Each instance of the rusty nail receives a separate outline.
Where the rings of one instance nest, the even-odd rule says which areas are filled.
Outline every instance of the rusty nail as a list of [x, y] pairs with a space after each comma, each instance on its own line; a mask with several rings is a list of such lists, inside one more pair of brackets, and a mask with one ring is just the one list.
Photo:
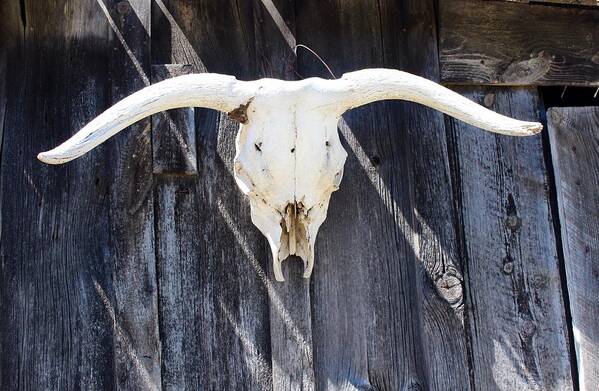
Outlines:
[[509, 260], [505, 260], [507, 261], [504, 261], [502, 271], [503, 269], [504, 274], [509, 275], [512, 273], [514, 268], [513, 261]]
[[506, 226], [511, 230], [517, 230], [521, 225], [521, 218], [520, 218], [516, 215], [511, 215], [507, 217], [506, 222]]

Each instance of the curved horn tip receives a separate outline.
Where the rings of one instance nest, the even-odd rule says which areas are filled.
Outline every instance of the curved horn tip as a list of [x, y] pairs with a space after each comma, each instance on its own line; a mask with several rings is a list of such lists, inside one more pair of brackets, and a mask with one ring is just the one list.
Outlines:
[[537, 134], [541, 132], [543, 128], [542, 124], [537, 122], [533, 122], [523, 126], [523, 135], [526, 136], [533, 135]]
[[42, 152], [37, 155], [37, 159], [47, 164], [51, 164], [55, 165], [64, 163], [70, 160], [71, 159], [67, 159], [54, 156], [51, 154], [51, 150], [46, 152]]

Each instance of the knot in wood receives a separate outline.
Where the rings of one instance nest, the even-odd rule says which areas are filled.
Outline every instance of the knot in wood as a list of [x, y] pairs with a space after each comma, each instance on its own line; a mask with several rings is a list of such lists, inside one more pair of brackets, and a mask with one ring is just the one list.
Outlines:
[[495, 94], [493, 93], [489, 93], [485, 95], [484, 100], [484, 104], [487, 108], [491, 108], [494, 105], [495, 101]]
[[436, 280], [435, 284], [438, 292], [441, 297], [449, 304], [454, 308], [460, 305], [462, 302], [463, 297], [462, 280], [460, 276], [454, 274], [454, 271], [450, 271], [445, 273]]
[[532, 320], [528, 319], [522, 323], [522, 331], [523, 335], [529, 337], [535, 334], [537, 328], [535, 323]]

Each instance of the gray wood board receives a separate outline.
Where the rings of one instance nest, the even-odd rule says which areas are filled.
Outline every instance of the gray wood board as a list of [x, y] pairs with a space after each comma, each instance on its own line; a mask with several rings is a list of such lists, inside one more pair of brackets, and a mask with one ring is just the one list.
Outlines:
[[[407, 103], [376, 103], [345, 114], [340, 129], [348, 155], [340, 190], [333, 194], [328, 215], [317, 240], [311, 298], [312, 304], [315, 371], [317, 389], [377, 388], [382, 390], [415, 389], [469, 389], [465, 339], [459, 313], [461, 290], [452, 213], [452, 198], [442, 116], [428, 109]], [[401, 68], [433, 78], [438, 77], [436, 56], [435, 23], [432, 2], [336, 2], [305, 1], [296, 16], [297, 41], [315, 50], [340, 78], [343, 72], [369, 67]], [[302, 77], [318, 76], [330, 78], [324, 66], [313, 56], [300, 49], [298, 72]], [[454, 294], [450, 305], [434, 284], [448, 279], [453, 270], [458, 282], [451, 285], [439, 283]], [[426, 203], [433, 202], [439, 205], [438, 214]]]
[[577, 362], [580, 390], [599, 390], [599, 324], [596, 317], [599, 312], [599, 144], [599, 109], [595, 107], [581, 107], [579, 108], [553, 108], [548, 111], [548, 123], [558, 202], [563, 247]]
[[[2, 235], [0, 242], [0, 306], [4, 315], [0, 326], [1, 364], [1, 389], [152, 389], [160, 379], [155, 286], [152, 234], [152, 201], [145, 197], [144, 165], [143, 148], [126, 148], [127, 145], [145, 145], [138, 132], [131, 132], [117, 144], [112, 142], [68, 165], [56, 167], [45, 165], [36, 160], [36, 154], [59, 144], [111, 104], [110, 86], [125, 94], [131, 92], [135, 79], [110, 59], [113, 53], [122, 58], [116, 41], [108, 42], [109, 22], [98, 1], [62, 1], [60, 5], [34, 1], [10, 2], [20, 4], [21, 34], [7, 65], [7, 103], [1, 167]], [[136, 55], [144, 52], [138, 36], [143, 31], [127, 20], [128, 29], [122, 33]], [[105, 4], [114, 19], [114, 3]], [[132, 150], [143, 156], [133, 163]], [[113, 75], [114, 85], [110, 83], [109, 74]]]
[[[472, 371], [475, 389], [532, 390], [573, 390], [565, 312], [562, 295], [556, 245], [548, 196], [547, 174], [542, 151], [541, 136], [514, 138], [491, 134], [453, 119], [448, 119], [455, 147], [455, 159], [456, 181], [459, 185], [458, 201], [461, 217], [465, 250], [467, 302], [466, 319], [472, 352]], [[523, 88], [495, 88], [461, 88], [457, 91], [477, 102], [505, 115], [524, 120], [539, 120], [539, 101], [536, 90]]]
[[545, 85], [599, 85], [599, 9], [568, 8], [534, 4], [524, 4], [477, 0], [439, 0], [439, 22], [440, 28], [439, 55], [441, 67], [441, 79], [444, 83], [459, 84]]
[[[110, 237], [108, 258], [111, 262], [114, 293], [114, 319], [116, 356], [115, 367], [118, 388], [129, 390], [159, 389], [161, 380], [156, 267], [154, 236], [154, 214], [151, 137], [151, 118], [144, 118], [117, 135], [107, 145], [107, 178], [110, 187], [109, 194], [110, 205], [109, 226]], [[125, 2], [114, 0], [103, 0], [95, 4], [93, 10], [100, 13], [101, 4], [105, 4], [107, 14], [102, 13], [110, 25], [109, 46], [110, 51], [108, 72], [110, 79], [111, 105], [151, 83], [150, 52], [150, 36], [151, 0], [132, 0]]]
[[[265, 239], [250, 221], [249, 202], [237, 188], [232, 175], [232, 168], [238, 124], [223, 114], [201, 109], [196, 111], [196, 134], [198, 177], [191, 177], [158, 175], [156, 187], [156, 232], [159, 290], [160, 326], [163, 351], [162, 385], [164, 389], [235, 389], [272, 390], [272, 376], [269, 305], [270, 279], [267, 274], [270, 258]], [[190, 2], [170, 1], [155, 2], [153, 12], [153, 63], [191, 64], [195, 72], [204, 71], [235, 75], [240, 79], [256, 79], [253, 5], [249, 2], [195, 0]]]
[[[152, 134], [153, 174], [197, 175], [197, 153], [195, 129], [194, 108], [183, 108], [152, 115]], [[162, 64], [160, 65], [152, 65], [152, 84], [156, 83], [167, 79], [192, 73], [192, 64]]]

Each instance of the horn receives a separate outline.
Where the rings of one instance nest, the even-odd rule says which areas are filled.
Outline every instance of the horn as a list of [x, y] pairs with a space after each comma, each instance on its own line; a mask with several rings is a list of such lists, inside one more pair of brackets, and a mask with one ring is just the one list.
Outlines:
[[335, 85], [333, 90], [338, 91], [341, 97], [339, 103], [342, 113], [353, 108], [375, 101], [390, 99], [397, 99], [411, 101], [428, 106], [470, 124], [491, 132], [514, 136], [526, 136], [538, 133], [542, 130], [542, 124], [535, 122], [528, 122], [516, 120], [496, 113], [436, 83], [424, 78], [401, 71], [389, 69], [367, 69], [344, 74], [341, 79], [329, 81]]
[[252, 98], [253, 89], [248, 82], [237, 81], [235, 77], [217, 74], [204, 73], [179, 76], [149, 86], [123, 99], [97, 117], [64, 143], [49, 151], [38, 154], [38, 159], [48, 164], [61, 164], [81, 156], [128, 126], [150, 115], [166, 110], [185, 107], [201, 107], [213, 109], [225, 112], [229, 112], [248, 102]]

